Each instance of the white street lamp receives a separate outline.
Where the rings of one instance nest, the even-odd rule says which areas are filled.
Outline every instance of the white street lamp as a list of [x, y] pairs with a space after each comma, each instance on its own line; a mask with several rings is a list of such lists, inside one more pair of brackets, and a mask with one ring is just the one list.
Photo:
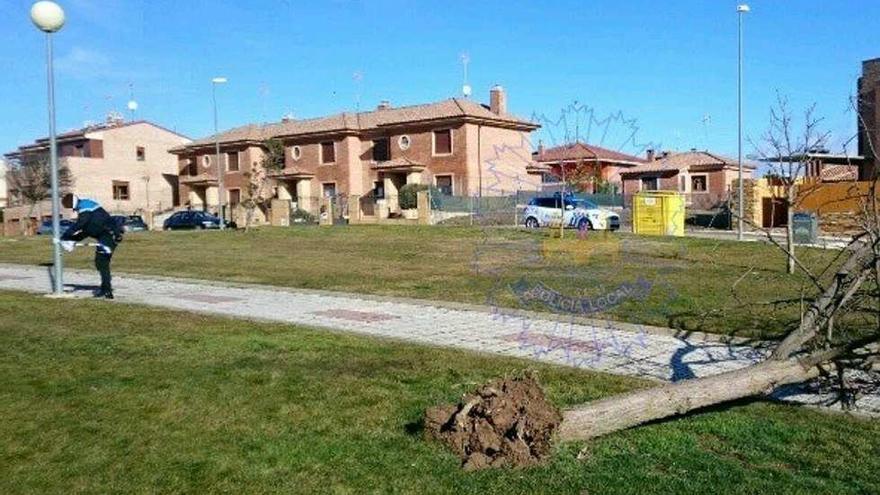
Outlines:
[[52, 34], [59, 31], [65, 23], [65, 15], [63, 9], [56, 3], [49, 1], [39, 1], [33, 4], [30, 14], [31, 19], [37, 28], [46, 33], [46, 46], [47, 68], [50, 165], [53, 238], [53, 294], [58, 295], [63, 295], [63, 273], [62, 256], [60, 242], [60, 201], [57, 147], [55, 120], [54, 83], [53, 54]]
[[742, 33], [743, 19], [743, 15], [750, 12], [750, 7], [746, 4], [741, 4], [737, 6], [738, 20], [738, 97], [737, 101], [738, 107], [738, 220], [737, 239], [743, 241], [743, 223], [744, 207], [742, 145], [742, 97], [743, 75], [743, 37]]
[[224, 193], [224, 175], [225, 171], [221, 162], [218, 125], [218, 118], [216, 94], [217, 85], [226, 83], [228, 78], [222, 77], [216, 77], [212, 79], [212, 94], [214, 118], [215, 144], [215, 159], [217, 163], [218, 177], [218, 205], [220, 222], [219, 224], [220, 230], [225, 230]]

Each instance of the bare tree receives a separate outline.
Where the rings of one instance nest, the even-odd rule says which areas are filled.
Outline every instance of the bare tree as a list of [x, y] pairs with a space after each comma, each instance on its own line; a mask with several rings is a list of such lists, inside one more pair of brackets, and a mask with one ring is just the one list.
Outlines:
[[[841, 253], [821, 273], [813, 273], [798, 260], [794, 252], [790, 207], [786, 247], [774, 242], [787, 256], [789, 273], [799, 266], [811, 282], [812, 293], [802, 296], [800, 321], [775, 347], [769, 358], [757, 364], [738, 370], [635, 392], [575, 407], [565, 412], [558, 434], [561, 440], [584, 440], [666, 417], [684, 414], [695, 409], [770, 392], [783, 385], [803, 382], [837, 368], [839, 393], [846, 394], [843, 373], [844, 368], [869, 369], [876, 364], [880, 350], [880, 249], [880, 179], [875, 178], [864, 191], [853, 187], [847, 199], [857, 199], [860, 206], [856, 213], [861, 230]], [[786, 100], [780, 97], [777, 101], [778, 107], [771, 111], [771, 126], [764, 138], [765, 148], [761, 155], [778, 164], [788, 205], [797, 205], [809, 191], [798, 190], [799, 180], [806, 174], [810, 152], [826, 144], [829, 134], [818, 131], [821, 120], [814, 117], [814, 106], [805, 111], [803, 130], [797, 134]], [[859, 318], [860, 324], [847, 329], [835, 328], [835, 321]], [[873, 150], [870, 138], [867, 145]]]
[[[787, 99], [777, 94], [776, 106], [771, 108], [769, 127], [762, 137], [760, 143], [751, 142], [761, 160], [770, 163], [771, 170], [767, 178], [774, 193], [781, 189], [779, 195], [786, 205], [786, 237], [787, 273], [794, 273], [796, 263], [794, 237], [793, 215], [798, 206], [809, 193], [812, 186], [807, 180], [812, 162], [811, 153], [824, 150], [830, 136], [829, 132], [819, 130], [823, 119], [815, 117], [815, 103], [804, 111], [802, 127], [797, 131], [793, 114], [789, 108]], [[775, 202], [771, 202], [771, 218], [775, 218]]]
[[266, 170], [260, 167], [253, 167], [248, 171], [243, 174], [246, 180], [245, 196], [241, 199], [241, 205], [245, 211], [245, 231], [247, 232], [252, 224], [257, 208], [265, 212], [267, 205], [271, 198], [271, 180], [267, 175]]
[[[50, 198], [51, 192], [51, 169], [47, 154], [25, 154], [11, 162], [7, 177], [9, 189], [16, 192], [16, 199], [29, 207], [28, 215], [23, 224], [24, 233], [30, 232], [30, 218], [34, 215], [36, 207], [41, 202]], [[74, 184], [69, 169], [65, 164], [60, 162], [59, 167], [58, 183], [61, 190], [69, 189]]]
[[263, 210], [264, 214], [271, 199], [273, 182], [269, 173], [284, 169], [284, 144], [278, 139], [269, 139], [264, 142], [264, 154], [260, 164], [251, 166], [244, 176], [247, 181], [245, 195], [242, 199], [241, 205], [245, 210], [245, 231], [249, 230], [257, 209]]
[[658, 419], [681, 414], [703, 407], [770, 392], [782, 385], [797, 383], [816, 377], [832, 362], [863, 362], [867, 359], [876, 359], [876, 348], [869, 347], [880, 339], [880, 327], [868, 329], [860, 334], [836, 336], [824, 331], [835, 318], [841, 318], [847, 311], [856, 310], [860, 302], [866, 299], [878, 299], [877, 287], [863, 287], [870, 276], [876, 273], [877, 261], [880, 257], [880, 237], [874, 232], [853, 242], [846, 250], [848, 257], [821, 292], [815, 295], [800, 324], [778, 344], [769, 359], [753, 366], [704, 378], [690, 380], [622, 395], [576, 407], [566, 411], [558, 434], [561, 440], [584, 440]]

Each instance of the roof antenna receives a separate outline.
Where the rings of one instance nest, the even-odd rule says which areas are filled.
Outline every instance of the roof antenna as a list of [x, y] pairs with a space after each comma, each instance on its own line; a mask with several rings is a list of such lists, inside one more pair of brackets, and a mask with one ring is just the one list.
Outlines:
[[463, 77], [462, 94], [465, 98], [469, 98], [472, 93], [472, 89], [468, 82], [468, 65], [470, 61], [469, 53], [465, 52], [460, 55], [460, 60], [462, 64], [463, 68]]
[[138, 102], [134, 99], [133, 90], [133, 83], [129, 82], [129, 90], [130, 98], [127, 104], [127, 107], [130, 113], [130, 120], [133, 121], [135, 120], [135, 113], [138, 108]]
[[711, 122], [711, 115], [707, 113], [703, 116], [702, 121], [703, 126], [704, 130], [704, 149], [708, 151], [709, 134], [708, 127]]
[[265, 122], [267, 121], [267, 98], [270, 92], [268, 84], [265, 81], [261, 82], [259, 87], [258, 92], [260, 96], [262, 109], [262, 121]]
[[361, 100], [362, 84], [363, 78], [364, 76], [362, 71], [358, 70], [353, 73], [352, 78], [355, 84], [356, 92], [355, 96], [356, 100], [356, 112], [359, 113]]
[[[130, 121], [135, 121], [135, 113], [138, 108], [138, 102], [134, 99], [133, 90], [133, 83], [129, 82], [129, 95], [130, 97], [127, 103], [127, 108], [130, 114]], [[119, 114], [119, 121], [123, 118], [121, 114]], [[113, 97], [108, 96], [108, 100]]]

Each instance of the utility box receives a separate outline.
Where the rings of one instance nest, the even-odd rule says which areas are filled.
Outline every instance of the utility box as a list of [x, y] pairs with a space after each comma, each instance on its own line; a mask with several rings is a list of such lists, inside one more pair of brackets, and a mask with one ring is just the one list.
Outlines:
[[633, 233], [647, 235], [674, 236], [683, 236], [685, 220], [685, 199], [683, 195], [676, 192], [666, 191], [644, 191], [633, 195]]
[[818, 240], [818, 218], [814, 213], [802, 212], [792, 214], [792, 230], [794, 242], [798, 244], [816, 244]]

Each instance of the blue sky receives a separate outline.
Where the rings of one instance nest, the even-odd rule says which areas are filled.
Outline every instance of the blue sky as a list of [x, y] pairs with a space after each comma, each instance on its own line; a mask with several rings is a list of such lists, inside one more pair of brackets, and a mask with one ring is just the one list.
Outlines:
[[[219, 91], [220, 128], [278, 119], [289, 111], [298, 119], [355, 109], [360, 94], [361, 108], [372, 108], [382, 98], [401, 106], [457, 96], [462, 82], [461, 53], [469, 53], [469, 77], [476, 100], [487, 101], [489, 87], [499, 82], [508, 90], [510, 110], [527, 117], [537, 113], [555, 121], [565, 107], [592, 109], [596, 118], [615, 114], [635, 121], [633, 125], [615, 124], [606, 136], [579, 128], [578, 137], [619, 150], [636, 151], [617, 137], [637, 128], [637, 143], [654, 143], [668, 149], [707, 148], [733, 156], [736, 151], [736, 2], [700, 0], [535, 1], [423, 2], [395, 0], [263, 1], [61, 0], [69, 22], [56, 37], [58, 124], [61, 131], [103, 118], [112, 109], [124, 111], [131, 90], [139, 104], [137, 115], [196, 138], [212, 133], [210, 79], [217, 74], [229, 77], [229, 83]], [[855, 131], [855, 119], [848, 107], [863, 60], [880, 56], [880, 1], [755, 0], [746, 21], [746, 134], [757, 138], [767, 125], [768, 113], [777, 91], [788, 96], [795, 110], [816, 102], [837, 150]], [[0, 115], [0, 150], [7, 151], [46, 133], [44, 40], [28, 20], [29, 0], [0, 0], [0, 28], [5, 42], [0, 43]], [[542, 134], [546, 140], [564, 140], [560, 128]]]

